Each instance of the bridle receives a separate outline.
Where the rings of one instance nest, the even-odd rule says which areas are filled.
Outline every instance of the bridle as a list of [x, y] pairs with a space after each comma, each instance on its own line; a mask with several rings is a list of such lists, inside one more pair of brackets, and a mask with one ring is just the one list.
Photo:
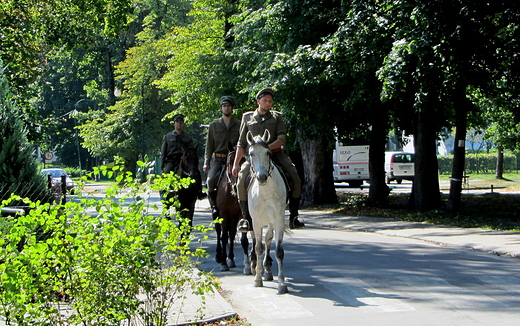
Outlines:
[[192, 168], [190, 171], [189, 166], [186, 161], [187, 157], [187, 153], [190, 151], [195, 151], [195, 149], [187, 149], [183, 154], [181, 158], [181, 161], [179, 165], [178, 175], [182, 178], [183, 176], [185, 177], [189, 177], [191, 178], [194, 173]]
[[[267, 171], [266, 170], [267, 178], [271, 177], [274, 169], [274, 164], [272, 158], [272, 153], [267, 144], [268, 143], [266, 143], [262, 141], [259, 141], [252, 144], [250, 146], [260, 145], [268, 150], [269, 158], [269, 163]], [[259, 176], [259, 173], [255, 170], [250, 158], [249, 156], [248, 159], [250, 166], [252, 176], [258, 180]]]

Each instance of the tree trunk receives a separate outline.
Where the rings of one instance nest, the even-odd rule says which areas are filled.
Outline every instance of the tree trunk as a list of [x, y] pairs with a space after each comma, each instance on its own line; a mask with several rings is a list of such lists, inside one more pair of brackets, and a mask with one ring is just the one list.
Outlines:
[[438, 165], [436, 153], [436, 131], [432, 121], [435, 121], [432, 110], [424, 110], [417, 113], [416, 126], [414, 134], [415, 160], [415, 164], [414, 181], [412, 187], [411, 202], [416, 209], [424, 211], [429, 210], [440, 208], [440, 193], [438, 177]]
[[385, 159], [385, 150], [387, 131], [387, 125], [388, 113], [386, 112], [381, 114], [374, 114], [374, 119], [372, 122], [372, 129], [370, 137], [369, 166], [370, 178], [369, 199], [372, 205], [379, 207], [387, 204], [389, 192], [389, 188], [386, 183], [385, 178], [385, 169], [384, 165]]
[[301, 202], [303, 206], [309, 205], [334, 204], [338, 202], [333, 180], [333, 172], [332, 151], [328, 147], [327, 140], [322, 139], [318, 140], [299, 140], [302, 157], [302, 164], [304, 168], [304, 178], [302, 181], [302, 198]]
[[456, 115], [456, 129], [452, 174], [450, 180], [450, 190], [446, 210], [449, 213], [455, 213], [459, 212], [460, 208], [462, 185], [465, 167], [465, 144], [467, 124], [467, 109], [463, 102], [462, 105], [457, 106]]
[[504, 156], [503, 149], [501, 148], [498, 149], [497, 158], [496, 169], [496, 173], [495, 175], [496, 179], [503, 179], [503, 174]]

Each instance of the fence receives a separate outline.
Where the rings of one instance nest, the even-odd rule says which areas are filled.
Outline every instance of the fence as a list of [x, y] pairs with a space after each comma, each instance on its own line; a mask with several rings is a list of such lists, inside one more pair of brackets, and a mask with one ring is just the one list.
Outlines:
[[[12, 193], [23, 198], [29, 198], [34, 201], [39, 200], [45, 202], [50, 201], [65, 204], [67, 200], [66, 176], [61, 176], [61, 182], [54, 182], [51, 176], [49, 174], [46, 186], [42, 186], [42, 184], [38, 182], [30, 183], [21, 183], [13, 184], [6, 183], [0, 184], [0, 202], [1, 202], [10, 198]], [[27, 213], [28, 208], [23, 201], [13, 201], [9, 203], [9, 207], [2, 208], [2, 215], [22, 214]]]

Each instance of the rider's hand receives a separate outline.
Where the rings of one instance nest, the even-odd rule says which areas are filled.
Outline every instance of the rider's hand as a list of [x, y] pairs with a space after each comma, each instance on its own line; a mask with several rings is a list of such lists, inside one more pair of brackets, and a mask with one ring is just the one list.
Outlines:
[[232, 170], [232, 174], [234, 177], [238, 177], [238, 170], [239, 170], [237, 165], [234, 165]]
[[208, 173], [209, 169], [209, 167], [205, 165], [203, 167], [203, 171], [206, 173]]

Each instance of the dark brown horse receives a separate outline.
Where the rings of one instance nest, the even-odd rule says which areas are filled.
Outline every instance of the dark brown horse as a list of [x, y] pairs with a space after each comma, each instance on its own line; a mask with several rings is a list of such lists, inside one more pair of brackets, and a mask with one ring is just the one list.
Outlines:
[[166, 204], [168, 208], [171, 206], [170, 200], [172, 196], [176, 196], [180, 206], [177, 209], [183, 219], [188, 219], [190, 227], [193, 225], [193, 217], [195, 208], [195, 204], [202, 189], [201, 174], [198, 166], [199, 162], [198, 151], [198, 143], [196, 146], [185, 149], [180, 161], [178, 170], [175, 173], [181, 178], [190, 178], [195, 180], [186, 187], [182, 187], [175, 192], [168, 193], [166, 200]]
[[[216, 223], [215, 227], [217, 235], [217, 239], [216, 262], [221, 264], [221, 271], [228, 271], [230, 267], [236, 267], [234, 260], [234, 242], [237, 231], [237, 226], [241, 216], [241, 211], [237, 195], [235, 190], [236, 186], [236, 178], [232, 174], [233, 163], [235, 158], [235, 150], [230, 146], [225, 167], [220, 177], [217, 190], [216, 205], [219, 212], [219, 216], [222, 220], [221, 223]], [[250, 262], [248, 252], [249, 243], [247, 233], [242, 233], [241, 242], [244, 253], [244, 274], [249, 275], [251, 272]]]

